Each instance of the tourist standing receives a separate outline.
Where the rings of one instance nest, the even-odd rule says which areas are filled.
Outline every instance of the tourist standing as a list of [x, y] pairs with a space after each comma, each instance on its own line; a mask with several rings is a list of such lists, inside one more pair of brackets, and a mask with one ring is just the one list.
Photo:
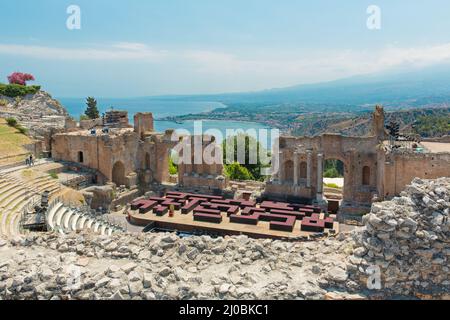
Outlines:
[[33, 155], [31, 154], [29, 158], [30, 166], [33, 166], [34, 164]]

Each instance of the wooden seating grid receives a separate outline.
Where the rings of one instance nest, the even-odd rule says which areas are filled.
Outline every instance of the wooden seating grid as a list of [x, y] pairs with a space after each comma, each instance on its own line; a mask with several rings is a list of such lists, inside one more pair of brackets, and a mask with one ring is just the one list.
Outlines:
[[166, 197], [150, 197], [149, 199], [134, 201], [131, 205], [131, 210], [139, 210], [139, 214], [145, 214], [151, 211], [158, 216], [165, 216], [172, 208], [180, 212], [185, 215], [192, 212], [194, 221], [199, 221], [218, 224], [222, 223], [223, 219], [222, 213], [225, 213], [231, 223], [253, 225], [257, 226], [260, 221], [269, 222], [271, 230], [293, 232], [296, 222], [300, 220], [300, 227], [301, 231], [310, 232], [323, 232], [327, 229], [333, 229], [335, 220], [331, 217], [322, 218], [320, 207], [309, 205], [295, 204], [270, 201], [263, 201], [259, 206], [255, 201], [251, 201], [231, 199], [224, 199], [224, 197], [199, 194], [194, 194], [170, 191], [166, 193]]

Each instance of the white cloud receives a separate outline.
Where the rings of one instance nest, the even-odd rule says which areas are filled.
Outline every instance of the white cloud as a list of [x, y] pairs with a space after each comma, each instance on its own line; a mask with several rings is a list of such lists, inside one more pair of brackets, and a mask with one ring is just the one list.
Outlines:
[[[234, 53], [205, 50], [166, 50], [156, 49], [141, 43], [120, 42], [109, 45], [87, 47], [67, 48], [32, 45], [0, 44], [0, 55], [21, 56], [39, 59], [77, 61], [75, 60], [98, 61], [141, 61], [143, 67], [154, 66], [159, 68], [164, 73], [177, 74], [177, 66], [183, 66], [183, 71], [189, 74], [190, 79], [213, 86], [218, 90], [245, 90], [262, 89], [271, 87], [331, 80], [356, 75], [378, 72], [405, 65], [412, 66], [423, 66], [450, 61], [450, 43], [431, 46], [404, 48], [392, 46], [378, 50], [366, 51], [347, 50], [315, 52], [301, 52], [296, 55], [292, 52], [270, 53], [270, 57], [259, 50], [253, 55], [247, 51], [246, 55]], [[259, 58], [246, 58], [245, 56], [257, 56]]]
[[143, 45], [124, 43], [119, 43], [107, 47], [75, 48], [64, 48], [30, 45], [22, 45], [0, 44], [0, 54], [4, 54], [18, 56], [22, 56], [41, 59], [76, 60], [131, 60], [135, 59], [152, 60], [158, 61], [160, 59], [164, 56], [164, 52], [155, 50]]

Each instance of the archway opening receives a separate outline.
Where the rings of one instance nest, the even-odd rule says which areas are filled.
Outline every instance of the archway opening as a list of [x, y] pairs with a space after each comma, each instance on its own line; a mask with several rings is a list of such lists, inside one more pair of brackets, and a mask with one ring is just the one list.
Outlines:
[[293, 161], [289, 160], [285, 162], [284, 167], [285, 165], [284, 176], [284, 181], [291, 184], [294, 182], [294, 165]]
[[329, 205], [328, 209], [330, 213], [337, 214], [340, 206], [342, 202], [344, 194], [345, 180], [345, 165], [341, 160], [337, 159], [327, 159], [324, 163], [324, 172], [323, 176], [324, 190], [324, 196], [327, 201]]
[[84, 163], [84, 153], [81, 151], [79, 151], [78, 154], [78, 162], [80, 163]]
[[125, 168], [123, 163], [119, 161], [115, 163], [112, 170], [112, 182], [116, 184], [118, 186], [126, 185]]
[[171, 149], [168, 152], [167, 162], [168, 162], [168, 182], [174, 183], [178, 183], [178, 177], [179, 165], [178, 167], [179, 159], [179, 155], [175, 150]]
[[363, 167], [362, 176], [362, 185], [365, 186], [369, 186], [371, 183], [371, 172], [370, 167], [366, 166]]
[[144, 169], [146, 170], [150, 170], [151, 168], [150, 154], [148, 152], [145, 154], [144, 165]]
[[300, 164], [300, 179], [305, 180], [307, 179], [307, 162], [302, 161]]

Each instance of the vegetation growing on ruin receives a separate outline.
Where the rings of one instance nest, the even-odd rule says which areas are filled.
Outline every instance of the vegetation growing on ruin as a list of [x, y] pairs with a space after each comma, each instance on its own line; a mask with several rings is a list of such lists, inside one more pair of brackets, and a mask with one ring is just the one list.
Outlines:
[[16, 84], [4, 84], [0, 83], [0, 95], [12, 98], [21, 97], [25, 96], [29, 94], [33, 95], [40, 91], [41, 87], [35, 85], [31, 86], [27, 86]]
[[172, 175], [176, 175], [178, 172], [178, 167], [174, 162], [174, 160], [172, 156], [169, 156], [169, 173]]
[[[261, 173], [262, 169], [271, 165], [263, 165], [261, 160], [260, 154], [270, 155], [259, 142], [257, 142], [255, 138], [244, 134], [239, 134], [239, 135], [230, 137], [225, 140], [222, 145], [223, 150], [224, 170], [227, 177], [233, 180], [250, 180], [263, 181], [265, 177]], [[238, 154], [238, 141], [245, 141], [245, 163], [239, 163]], [[255, 163], [251, 163], [250, 153], [257, 155]], [[227, 161], [227, 154], [234, 154], [233, 161]]]
[[343, 161], [336, 160], [332, 159], [334, 160], [327, 160], [325, 161], [324, 170], [324, 177], [327, 178], [339, 178], [344, 176], [344, 166], [342, 162]]
[[58, 174], [55, 172], [53, 171], [49, 173], [49, 175], [51, 178], [56, 180], [57, 178], [58, 180]]

